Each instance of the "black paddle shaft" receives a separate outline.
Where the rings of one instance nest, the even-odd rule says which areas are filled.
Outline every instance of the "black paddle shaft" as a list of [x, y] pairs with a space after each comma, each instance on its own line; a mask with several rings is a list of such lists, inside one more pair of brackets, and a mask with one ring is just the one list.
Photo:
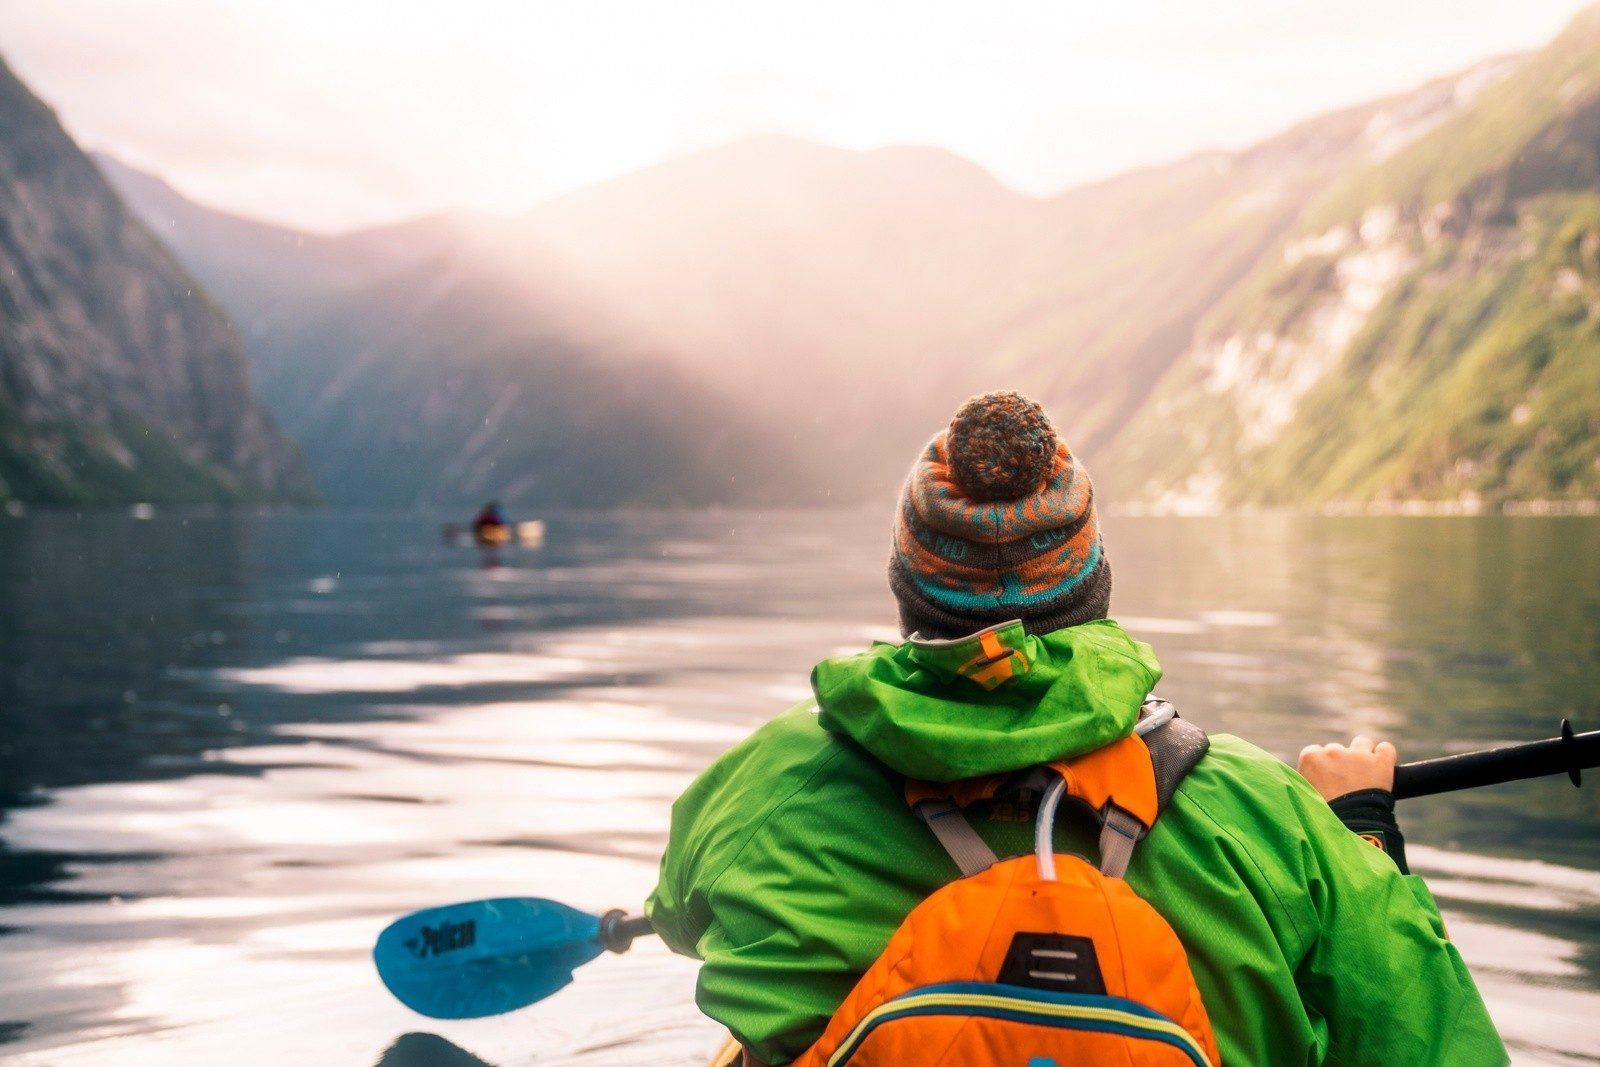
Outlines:
[[1569, 721], [1564, 719], [1558, 737], [1497, 749], [1478, 751], [1400, 765], [1395, 768], [1394, 796], [1403, 799], [1565, 773], [1575, 786], [1581, 784], [1580, 770], [1600, 766], [1600, 730], [1574, 734]]
[[648, 918], [642, 915], [631, 915], [620, 909], [614, 909], [601, 916], [599, 938], [601, 945], [609, 951], [617, 953], [625, 952], [631, 947], [633, 940], [638, 937], [652, 935], [655, 931]]

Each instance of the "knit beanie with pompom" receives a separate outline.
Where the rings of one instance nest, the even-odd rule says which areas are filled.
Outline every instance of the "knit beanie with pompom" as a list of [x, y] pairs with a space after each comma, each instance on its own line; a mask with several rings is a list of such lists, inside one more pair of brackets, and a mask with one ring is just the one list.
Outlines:
[[900, 497], [889, 576], [899, 606], [902, 632], [928, 638], [958, 638], [995, 624], [1020, 618], [1029, 632], [1039, 634], [1107, 616], [1112, 576], [1103, 552], [1089, 475], [1075, 460], [1038, 404], [1016, 392], [995, 392], [971, 398], [960, 409], [948, 428], [928, 443], [912, 470]]

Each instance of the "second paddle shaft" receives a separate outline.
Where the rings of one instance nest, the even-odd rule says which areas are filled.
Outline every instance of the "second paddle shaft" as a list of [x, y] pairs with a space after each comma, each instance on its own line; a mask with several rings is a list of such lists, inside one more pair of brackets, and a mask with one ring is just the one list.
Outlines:
[[1600, 730], [1574, 734], [1569, 721], [1563, 719], [1560, 736], [1498, 749], [1478, 751], [1400, 765], [1395, 768], [1394, 796], [1403, 799], [1565, 773], [1577, 786], [1581, 770], [1600, 766]]

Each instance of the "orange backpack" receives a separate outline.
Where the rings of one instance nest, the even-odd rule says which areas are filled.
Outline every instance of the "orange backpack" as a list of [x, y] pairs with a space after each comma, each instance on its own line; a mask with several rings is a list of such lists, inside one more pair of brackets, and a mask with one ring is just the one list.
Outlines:
[[[1209, 747], [1203, 731], [1176, 718], [1169, 703], [1148, 701], [1136, 732], [1096, 751], [1013, 777], [939, 784], [908, 782], [907, 798], [965, 875], [937, 891], [911, 912], [829, 1022], [823, 1036], [795, 1062], [797, 1067], [1064, 1067], [1081, 1064], [1115, 1064], [1130, 1067], [1212, 1067], [1220, 1062], [1212, 1029], [1182, 945], [1166, 921], [1122, 879], [1135, 845], [1145, 836], [1181, 780]], [[1037, 853], [1000, 862], [963, 816], [961, 806], [1047, 783], [1036, 816]], [[1052, 842], [1055, 811], [1063, 795], [1087, 804], [1101, 826], [1099, 869], [1078, 855], [1056, 855]]]

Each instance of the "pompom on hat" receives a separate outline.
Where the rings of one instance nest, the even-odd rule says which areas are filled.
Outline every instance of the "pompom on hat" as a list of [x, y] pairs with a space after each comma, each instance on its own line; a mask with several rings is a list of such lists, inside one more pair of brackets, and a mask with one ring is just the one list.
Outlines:
[[1102, 547], [1090, 478], [1059, 438], [1041, 406], [1016, 392], [995, 392], [971, 398], [960, 408], [949, 427], [930, 441], [913, 468], [900, 497], [889, 576], [899, 606], [902, 632], [929, 638], [957, 638], [1000, 622], [1021, 619], [1030, 632], [1043, 633], [1107, 616], [1112, 578]]

